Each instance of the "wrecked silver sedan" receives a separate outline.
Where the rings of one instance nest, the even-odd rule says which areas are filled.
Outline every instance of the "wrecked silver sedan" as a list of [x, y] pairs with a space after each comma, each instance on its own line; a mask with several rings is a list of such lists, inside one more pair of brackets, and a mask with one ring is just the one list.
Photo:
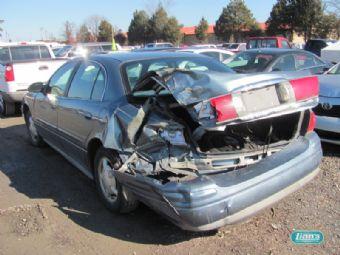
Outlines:
[[128, 212], [136, 208], [138, 201], [145, 203], [183, 229], [195, 231], [206, 231], [243, 220], [286, 196], [299, 188], [317, 175], [322, 153], [318, 136], [314, 132], [315, 118], [310, 109], [316, 106], [318, 101], [318, 81], [316, 77], [292, 77], [275, 74], [258, 74], [252, 75], [236, 74], [222, 64], [203, 56], [185, 53], [121, 53], [93, 56], [88, 59], [75, 59], [65, 64], [54, 74], [46, 86], [38, 83], [31, 86], [30, 91], [24, 98], [23, 111], [32, 145], [40, 146], [47, 143], [87, 175], [94, 179], [100, 197], [108, 209], [117, 212]]

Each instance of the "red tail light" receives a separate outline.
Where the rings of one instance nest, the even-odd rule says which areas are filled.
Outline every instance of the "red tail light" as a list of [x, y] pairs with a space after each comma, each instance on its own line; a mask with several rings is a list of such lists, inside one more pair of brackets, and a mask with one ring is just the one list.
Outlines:
[[312, 76], [314, 77], [307, 77], [294, 80], [291, 80], [290, 82], [294, 91], [296, 100], [298, 101], [316, 97], [319, 95], [319, 82], [317, 76]]
[[316, 117], [314, 112], [310, 111], [310, 115], [309, 122], [307, 130], [307, 134], [309, 132], [312, 132], [314, 130], [316, 123]]
[[15, 80], [14, 76], [14, 72], [13, 65], [11, 64], [7, 64], [5, 67], [5, 80], [6, 82], [10, 82]]
[[225, 95], [220, 97], [214, 98], [210, 100], [211, 105], [215, 108], [217, 116], [217, 121], [220, 122], [234, 119], [238, 117], [238, 115], [232, 101], [232, 97], [229, 93], [229, 95]]

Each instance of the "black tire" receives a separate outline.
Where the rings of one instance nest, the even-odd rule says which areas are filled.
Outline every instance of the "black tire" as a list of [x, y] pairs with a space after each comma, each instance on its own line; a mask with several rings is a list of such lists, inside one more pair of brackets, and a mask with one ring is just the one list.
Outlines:
[[97, 152], [95, 157], [94, 164], [94, 173], [96, 188], [100, 198], [104, 204], [109, 210], [113, 212], [126, 213], [130, 212], [136, 209], [139, 203], [132, 192], [121, 184], [118, 180], [111, 175], [111, 177], [115, 179], [115, 185], [116, 195], [108, 199], [108, 194], [104, 191], [103, 184], [103, 180], [100, 179], [102, 169], [103, 161], [108, 160], [110, 165], [114, 170], [121, 166], [121, 162], [119, 156], [112, 150], [107, 149], [103, 148], [99, 148]]
[[38, 147], [43, 147], [45, 144], [42, 137], [39, 134], [37, 130], [34, 130], [37, 132], [34, 134], [31, 127], [30, 126], [31, 124], [35, 128], [33, 120], [31, 114], [29, 110], [28, 110], [24, 113], [24, 117], [26, 125], [28, 136], [30, 142], [33, 146]]
[[7, 116], [14, 115], [15, 113], [15, 103], [5, 101], [4, 99], [3, 101], [2, 106], [3, 110], [2, 108], [2, 114], [3, 116]]

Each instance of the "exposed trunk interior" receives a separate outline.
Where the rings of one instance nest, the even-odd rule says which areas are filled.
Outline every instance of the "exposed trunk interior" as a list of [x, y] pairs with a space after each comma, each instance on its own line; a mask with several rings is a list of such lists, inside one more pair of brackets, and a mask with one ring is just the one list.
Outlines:
[[[206, 131], [196, 142], [198, 151], [206, 153], [212, 153], [212, 154], [238, 150], [258, 150], [271, 144], [284, 141], [288, 141], [293, 138], [297, 131], [301, 112], [291, 114], [239, 124], [233, 125], [228, 125], [224, 131]], [[187, 110], [181, 107], [175, 107], [171, 109], [172, 113], [187, 124], [192, 134], [199, 126], [199, 124], [193, 120]]]

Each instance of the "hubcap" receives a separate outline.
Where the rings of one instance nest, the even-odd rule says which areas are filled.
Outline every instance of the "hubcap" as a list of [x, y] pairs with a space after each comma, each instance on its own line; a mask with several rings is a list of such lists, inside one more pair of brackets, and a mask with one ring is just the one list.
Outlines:
[[118, 193], [116, 180], [114, 176], [114, 170], [113, 165], [108, 158], [104, 157], [100, 160], [98, 172], [99, 170], [99, 180], [101, 189], [106, 198], [111, 202], [117, 201], [117, 197]]
[[28, 127], [30, 135], [33, 141], [37, 141], [38, 139], [38, 134], [31, 115], [30, 117], [29, 115], [28, 122]]

